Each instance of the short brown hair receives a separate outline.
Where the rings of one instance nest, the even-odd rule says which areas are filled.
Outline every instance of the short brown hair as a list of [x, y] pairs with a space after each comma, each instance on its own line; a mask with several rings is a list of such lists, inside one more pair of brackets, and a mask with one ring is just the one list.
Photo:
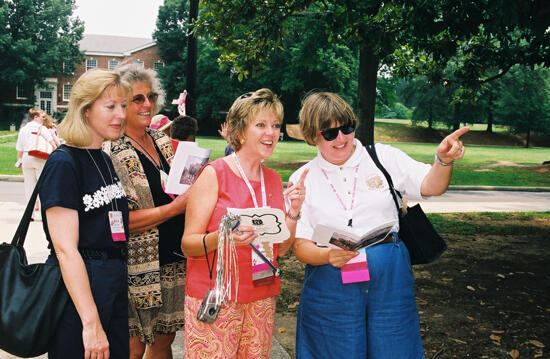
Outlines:
[[29, 121], [32, 121], [35, 117], [40, 116], [43, 112], [44, 111], [38, 108], [34, 107], [34, 108], [29, 109], [28, 113], [29, 117]]
[[318, 92], [309, 94], [302, 102], [302, 107], [299, 113], [299, 117], [300, 129], [306, 142], [310, 145], [316, 146], [319, 135], [319, 131], [328, 129], [334, 121], [341, 124], [347, 124], [356, 121], [356, 117], [350, 105], [341, 97], [337, 94], [328, 92]]
[[232, 105], [227, 115], [226, 120], [228, 127], [228, 141], [234, 151], [240, 150], [241, 146], [240, 140], [244, 138], [244, 133], [251, 120], [257, 115], [260, 110], [266, 109], [271, 110], [280, 121], [282, 123], [284, 115], [283, 105], [277, 96], [270, 90], [265, 87], [254, 92], [249, 92], [242, 95], [237, 98]]

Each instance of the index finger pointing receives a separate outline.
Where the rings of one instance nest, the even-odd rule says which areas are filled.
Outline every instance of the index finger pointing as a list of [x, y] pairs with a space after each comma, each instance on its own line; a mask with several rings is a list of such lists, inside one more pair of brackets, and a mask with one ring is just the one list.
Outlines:
[[308, 168], [304, 170], [299, 179], [297, 184], [299, 185], [303, 185], [305, 179], [309, 171], [309, 168]]
[[459, 129], [454, 132], [450, 135], [449, 136], [454, 138], [457, 139], [461, 136], [466, 133], [470, 130], [470, 128], [469, 126], [465, 126], [465, 127]]

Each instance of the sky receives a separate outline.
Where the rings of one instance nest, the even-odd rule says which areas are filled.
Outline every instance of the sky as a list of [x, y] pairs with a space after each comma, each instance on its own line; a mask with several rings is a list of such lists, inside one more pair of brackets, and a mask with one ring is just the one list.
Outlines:
[[163, 0], [75, 0], [77, 8], [73, 14], [77, 16], [85, 23], [85, 34], [92, 34], [148, 38], [152, 38], [152, 34], [155, 28], [158, 11], [159, 6], [163, 4]]

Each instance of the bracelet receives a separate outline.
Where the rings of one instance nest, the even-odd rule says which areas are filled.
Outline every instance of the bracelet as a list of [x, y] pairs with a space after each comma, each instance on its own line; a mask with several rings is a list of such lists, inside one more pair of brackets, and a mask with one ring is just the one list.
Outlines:
[[290, 211], [287, 212], [287, 217], [292, 220], [295, 221], [299, 221], [297, 220], [301, 219], [301, 212], [300, 210], [296, 216], [291, 215]]
[[435, 160], [441, 165], [446, 167], [451, 166], [454, 164], [454, 160], [453, 160], [449, 162], [445, 162], [441, 160], [437, 153], [435, 155]]

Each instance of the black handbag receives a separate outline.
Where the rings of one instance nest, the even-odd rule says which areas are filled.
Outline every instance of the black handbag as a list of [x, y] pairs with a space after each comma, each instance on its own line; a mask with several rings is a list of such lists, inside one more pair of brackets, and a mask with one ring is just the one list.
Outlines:
[[69, 298], [68, 293], [63, 282], [59, 266], [45, 263], [28, 264], [26, 254], [23, 247], [41, 182], [41, 177], [38, 181], [14, 236], [10, 244], [4, 242], [0, 246], [0, 349], [19, 357], [34, 357], [46, 353], [55, 334], [56, 327]]
[[365, 147], [378, 168], [382, 171], [389, 185], [391, 193], [399, 215], [399, 237], [405, 244], [409, 252], [411, 265], [422, 264], [426, 264], [432, 262], [441, 256], [441, 255], [447, 248], [446, 242], [436, 231], [419, 204], [407, 208], [406, 213], [402, 207], [402, 196], [400, 192], [395, 189], [390, 175], [382, 165], [378, 159], [374, 145], [370, 145]]

